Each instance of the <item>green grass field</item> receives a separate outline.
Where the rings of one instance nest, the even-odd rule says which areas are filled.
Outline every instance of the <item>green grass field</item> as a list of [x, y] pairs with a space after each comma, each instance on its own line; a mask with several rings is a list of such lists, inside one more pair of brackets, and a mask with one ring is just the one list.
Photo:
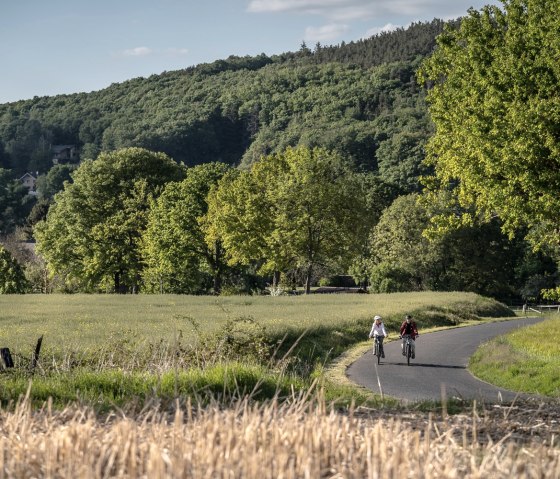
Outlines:
[[[376, 313], [386, 317], [386, 322], [395, 329], [404, 314], [423, 311], [435, 317], [450, 309], [457, 314], [488, 316], [508, 315], [506, 311], [493, 301], [468, 293], [398, 293], [376, 295], [341, 294], [275, 297], [260, 296], [213, 297], [205, 296], [153, 295], [122, 296], [112, 295], [10, 295], [0, 296], [0, 347], [23, 349], [31, 347], [39, 335], [44, 335], [46, 344], [61, 350], [92, 347], [127, 332], [142, 340], [173, 340], [180, 330], [186, 339], [194, 338], [193, 325], [187, 318], [193, 318], [204, 332], [218, 331], [227, 321], [241, 317], [253, 318], [273, 336], [282, 335], [287, 330], [298, 332], [315, 328], [334, 328], [358, 322], [366, 325]], [[431, 322], [433, 317], [425, 318]]]
[[494, 339], [483, 345], [471, 359], [469, 369], [478, 377], [496, 385], [513, 390], [540, 394], [560, 398], [560, 315], [554, 314], [549, 319], [529, 327]]
[[[8, 404], [26, 391], [32, 378], [31, 398], [37, 405], [50, 396], [59, 407], [74, 399], [106, 409], [114, 405], [122, 407], [129, 401], [140, 404], [152, 399], [171, 401], [178, 395], [234, 396], [255, 390], [255, 397], [273, 397], [276, 387], [281, 394], [291, 393], [292, 389], [304, 390], [316, 379], [321, 379], [324, 366], [354, 345], [366, 339], [374, 314], [382, 314], [389, 333], [396, 335], [404, 314], [413, 314], [421, 330], [433, 327], [455, 326], [485, 317], [511, 316], [512, 312], [500, 303], [469, 293], [402, 293], [379, 295], [342, 294], [274, 297], [225, 297], [191, 296], [42, 295], [0, 296], [0, 347], [9, 347], [18, 366], [0, 375], [0, 403]], [[361, 392], [335, 382], [327, 385], [327, 396], [347, 401], [357, 399]], [[29, 371], [30, 358], [39, 335], [44, 336], [39, 365], [32, 376]]]

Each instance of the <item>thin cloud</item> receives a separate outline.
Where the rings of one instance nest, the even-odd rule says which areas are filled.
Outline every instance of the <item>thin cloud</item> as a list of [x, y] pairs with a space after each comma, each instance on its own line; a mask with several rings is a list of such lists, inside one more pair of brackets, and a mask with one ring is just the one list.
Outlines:
[[346, 0], [251, 0], [248, 9], [251, 12], [261, 13], [264, 12], [280, 12], [297, 11], [311, 13], [309, 12], [316, 13], [334, 7], [346, 6], [349, 2]]
[[[368, 30], [364, 36], [364, 38], [368, 38], [382, 33], [386, 33], [394, 31], [401, 27], [402, 26], [391, 24], [393, 23], [389, 23], [381, 27], [374, 27]], [[407, 28], [406, 26], [403, 28]]]
[[[290, 13], [313, 14], [325, 17], [333, 22], [345, 22], [353, 20], [372, 18], [388, 14], [410, 16], [427, 15], [441, 16], [441, 12], [450, 10], [449, 0], [251, 0], [248, 7], [248, 12], [259, 13]], [[457, 16], [464, 14], [470, 6], [470, 0], [454, 0], [453, 9], [457, 12]], [[453, 17], [449, 13], [448, 17]]]
[[153, 51], [153, 50], [147, 47], [135, 47], [137, 48], [127, 49], [122, 51], [121, 53], [123, 56], [138, 57], [146, 56], [150, 55]]
[[148, 47], [142, 46], [143, 47], [138, 47], [124, 50], [114, 53], [113, 56], [122, 57], [133, 57], [137, 58], [151, 56], [156, 56], [179, 57], [184, 56], [188, 54], [189, 50], [185, 48], [178, 48], [172, 47], [165, 49], [153, 49]]
[[335, 40], [349, 30], [349, 26], [344, 24], [330, 24], [319, 27], [306, 27], [304, 38], [306, 42], [322, 42]]

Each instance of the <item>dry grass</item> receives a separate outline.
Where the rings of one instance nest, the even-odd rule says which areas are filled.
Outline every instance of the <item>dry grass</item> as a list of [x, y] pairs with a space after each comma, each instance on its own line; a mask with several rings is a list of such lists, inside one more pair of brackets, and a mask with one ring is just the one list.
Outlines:
[[353, 411], [341, 413], [326, 407], [324, 401], [297, 399], [280, 404], [274, 401], [254, 405], [246, 400], [226, 407], [193, 408], [188, 403], [178, 407], [175, 413], [164, 414], [153, 408], [134, 418], [123, 414], [103, 419], [95, 417], [91, 411], [73, 407], [54, 413], [48, 407], [35, 413], [24, 400], [13, 412], [0, 412], [0, 477], [134, 477], [291, 478], [381, 478], [404, 477], [427, 478], [506, 478], [515, 477], [560, 478], [560, 450], [554, 443], [559, 423], [550, 418], [543, 422], [542, 415], [523, 419], [523, 425], [529, 429], [546, 424], [545, 432], [531, 440], [516, 440], [508, 433], [483, 437], [481, 425], [492, 431], [492, 420], [502, 423], [511, 419], [511, 408], [493, 418], [481, 418], [477, 413], [434, 420], [432, 415], [392, 417], [387, 412]]

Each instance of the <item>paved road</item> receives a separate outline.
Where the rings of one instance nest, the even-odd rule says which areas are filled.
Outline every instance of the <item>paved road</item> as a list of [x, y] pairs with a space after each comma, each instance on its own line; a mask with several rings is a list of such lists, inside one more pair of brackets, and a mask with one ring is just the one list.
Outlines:
[[[495, 336], [541, 321], [543, 318], [526, 318], [517, 320], [483, 324], [469, 327], [452, 329], [423, 335], [420, 328], [420, 336], [416, 342], [416, 359], [411, 360], [411, 365], [407, 366], [405, 357], [401, 355], [400, 339], [384, 345], [386, 357], [378, 367], [371, 350], [348, 368], [347, 374], [350, 379], [359, 384], [379, 393], [379, 387], [376, 370], [379, 374], [379, 380], [384, 394], [407, 401], [431, 399], [437, 400], [441, 399], [443, 386], [447, 398], [454, 397], [492, 401], [504, 400], [509, 401], [516, 397], [516, 393], [493, 386], [477, 379], [466, 369], [469, 358], [476, 350], [480, 344]], [[389, 334], [395, 339], [396, 333]]]

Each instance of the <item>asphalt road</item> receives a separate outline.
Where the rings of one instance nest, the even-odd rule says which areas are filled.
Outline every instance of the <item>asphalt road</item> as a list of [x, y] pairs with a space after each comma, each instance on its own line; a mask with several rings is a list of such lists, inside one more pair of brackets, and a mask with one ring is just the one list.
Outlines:
[[[480, 344], [494, 337], [511, 331], [518, 328], [539, 322], [543, 318], [525, 318], [508, 321], [489, 323], [468, 327], [447, 330], [423, 335], [419, 324], [420, 337], [416, 340], [416, 358], [407, 366], [406, 359], [401, 353], [401, 339], [384, 345], [386, 359], [381, 359], [381, 364], [377, 366], [375, 357], [370, 350], [348, 368], [347, 375], [351, 380], [379, 394], [379, 382], [384, 395], [410, 401], [431, 399], [438, 400], [442, 398], [442, 388], [447, 398], [456, 397], [466, 399], [477, 399], [487, 401], [511, 401], [516, 397], [517, 393], [499, 388], [474, 378], [466, 368], [469, 360]], [[397, 333], [389, 332], [389, 338], [399, 338]]]

